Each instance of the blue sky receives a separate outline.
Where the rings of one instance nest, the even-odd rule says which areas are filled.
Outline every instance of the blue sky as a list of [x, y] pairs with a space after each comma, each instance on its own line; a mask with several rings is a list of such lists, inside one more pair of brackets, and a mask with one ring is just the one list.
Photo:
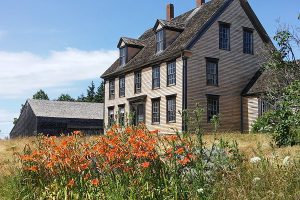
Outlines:
[[[112, 0], [108, 1], [100, 0], [28, 0], [24, 1], [16, 0], [0, 0], [0, 110], [0, 138], [5, 136], [11, 131], [13, 118], [19, 115], [20, 106], [40, 88], [44, 89], [51, 99], [57, 98], [61, 93], [68, 93], [75, 97], [86, 92], [87, 85], [93, 80], [98, 84], [100, 75], [114, 60], [118, 55], [116, 46], [120, 36], [136, 38], [145, 30], [153, 26], [156, 19], [165, 19], [165, 5], [172, 2], [175, 6], [175, 16], [195, 7], [195, 0], [159, 0], [152, 1], [130, 0]], [[277, 21], [299, 27], [298, 15], [300, 11], [299, 0], [274, 0], [270, 1], [254, 0], [249, 0], [249, 2], [269, 34], [273, 36], [278, 26]], [[298, 59], [300, 54], [297, 50]]]

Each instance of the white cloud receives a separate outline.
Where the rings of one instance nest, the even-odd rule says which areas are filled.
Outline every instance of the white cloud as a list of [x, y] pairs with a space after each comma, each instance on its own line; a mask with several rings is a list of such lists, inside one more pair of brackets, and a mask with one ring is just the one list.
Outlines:
[[118, 55], [118, 51], [108, 51], [104, 50], [96, 51], [85, 51], [69, 48], [64, 51], [52, 51], [46, 58], [27, 52], [21, 52], [17, 53], [11, 52], [0, 52], [0, 98], [18, 98], [23, 97], [23, 95], [29, 92], [36, 91], [37, 89], [44, 88], [60, 87], [70, 85], [72, 82], [77, 81], [98, 78], [114, 61]]

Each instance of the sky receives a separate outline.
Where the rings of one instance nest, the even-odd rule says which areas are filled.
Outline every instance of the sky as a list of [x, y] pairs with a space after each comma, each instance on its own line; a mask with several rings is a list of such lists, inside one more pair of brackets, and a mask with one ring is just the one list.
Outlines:
[[[114, 61], [118, 57], [117, 44], [121, 36], [136, 38], [147, 29], [153, 27], [157, 19], [165, 19], [166, 15], [165, 11], [167, 3], [173, 3], [175, 7], [175, 15], [181, 14], [195, 7], [195, 0], [154, 0], [150, 1], [132, 0], [111, 0], [107, 1], [101, 0], [28, 0], [24, 1], [16, 0], [0, 0], [0, 131], [0, 138], [7, 137], [13, 126], [12, 120], [19, 116], [21, 105], [39, 89], [43, 89], [53, 100], [63, 93], [68, 93], [75, 98], [86, 91], [87, 87], [93, 80], [98, 87], [100, 80], [100, 76]], [[278, 21], [282, 24], [288, 24], [294, 27], [300, 26], [297, 18], [300, 12], [299, 0], [248, 0], [253, 9], [270, 36], [274, 36], [278, 25]], [[300, 53], [297, 49], [297, 57], [299, 58]]]

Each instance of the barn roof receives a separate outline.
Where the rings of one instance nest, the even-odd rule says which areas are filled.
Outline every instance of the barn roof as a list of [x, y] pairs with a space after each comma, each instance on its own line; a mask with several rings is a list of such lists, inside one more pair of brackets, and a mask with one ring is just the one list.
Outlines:
[[30, 105], [30, 106], [37, 117], [63, 118], [74, 119], [103, 119], [103, 106], [105, 106], [101, 103], [97, 103], [75, 102], [55, 101], [39, 100], [35, 100], [31, 99], [26, 102]]

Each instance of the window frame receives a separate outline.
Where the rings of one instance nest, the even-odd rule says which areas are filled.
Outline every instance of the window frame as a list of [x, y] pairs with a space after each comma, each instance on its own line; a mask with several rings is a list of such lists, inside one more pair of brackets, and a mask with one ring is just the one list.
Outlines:
[[[177, 101], [177, 95], [170, 95], [166, 96], [166, 114], [167, 114], [166, 118], [166, 122], [167, 124], [172, 123], [176, 123], [176, 108], [177, 104], [176, 99]], [[169, 105], [169, 101], [171, 101], [171, 100], [175, 101], [172, 103], [174, 103], [173, 105], [174, 109], [173, 111], [168, 109], [170, 108]], [[170, 112], [173, 112], [173, 119], [170, 120]]]
[[165, 31], [164, 29], [160, 29], [156, 31], [156, 53], [160, 53], [164, 51], [165, 47]]
[[[254, 55], [254, 29], [245, 27], [243, 27], [243, 53], [245, 54]], [[251, 41], [249, 42], [250, 41], [246, 41], [246, 37], [250, 35], [252, 37], [250, 37]], [[251, 47], [246, 46], [248, 43], [250, 46]], [[248, 33], [249, 35], [245, 35]], [[248, 49], [249, 51], [249, 52], [247, 51]]]
[[[230, 23], [220, 22], [219, 23], [219, 49], [229, 51], [231, 50], [231, 25]], [[227, 28], [227, 31], [228, 29], [227, 38], [222, 37], [225, 35], [227, 35], [223, 32], [224, 28], [226, 30]], [[226, 47], [225, 47], [224, 43], [225, 45], [224, 39], [227, 39]]]
[[[215, 58], [206, 58], [206, 85], [209, 86], [214, 86], [218, 87], [219, 85], [219, 59]], [[215, 68], [216, 73], [214, 74], [209, 73], [210, 69], [209, 71], [209, 64], [215, 64], [216, 70]], [[214, 79], [209, 79], [209, 76], [213, 76]], [[208, 81], [213, 80], [213, 82], [210, 82]]]
[[[141, 93], [142, 91], [142, 72], [141, 70], [134, 73], [134, 93], [137, 94]], [[137, 75], [140, 74], [139, 83], [137, 80], [138, 76], [137, 78]], [[139, 87], [136, 86], [138, 85]]]
[[260, 98], [258, 100], [258, 115], [261, 117], [262, 116], [269, 111], [270, 111], [271, 107], [270, 103], [264, 99]]
[[[152, 100], [151, 98], [151, 103], [152, 107], [151, 112], [152, 124], [156, 125], [159, 124], [160, 124], [160, 104], [161, 98], [153, 98]], [[157, 112], [155, 114], [154, 111], [155, 107], [154, 106], [155, 103], [158, 103], [156, 110], [157, 108]], [[156, 114], [158, 116], [153, 116]], [[157, 119], [157, 121], [154, 120]]]
[[[167, 87], [174, 86], [176, 85], [176, 79], [177, 73], [176, 73], [177, 71], [176, 60], [174, 60], [172, 61], [167, 63]], [[172, 70], [169, 70], [169, 66], [170, 68], [174, 63], [174, 73], [170, 74], [169, 72]], [[173, 80], [175, 81], [171, 83], [170, 82], [170, 77], [172, 81]], [[172, 79], [171, 76], [174, 76]]]
[[[110, 81], [109, 79], [109, 100], [111, 100], [115, 99], [115, 79], [111, 79]], [[112, 88], [113, 86], [113, 90]]]
[[[120, 76], [119, 79], [119, 97], [121, 98], [126, 96], [126, 81], [125, 76]], [[121, 83], [123, 82], [123, 84]], [[121, 86], [123, 85], [123, 87]], [[121, 81], [122, 79], [122, 82]]]
[[[153, 67], [152, 68], [152, 87], [153, 91], [155, 89], [159, 89], [160, 87], [160, 66], [158, 65]], [[155, 85], [155, 81], [158, 81], [158, 85], [156, 87]], [[158, 73], [158, 77], [155, 77], [156, 73]], [[154, 70], [158, 70], [157, 72]]]
[[122, 67], [126, 65], [127, 61], [127, 51], [128, 53], [127, 48], [126, 46], [122, 47], [121, 47], [119, 51], [120, 66]]
[[[123, 105], [119, 105], [118, 108], [118, 113], [119, 111], [118, 116], [118, 122], [120, 126], [124, 127], [125, 125], [125, 104], [121, 104]], [[124, 109], [124, 113], [121, 113], [121, 109]], [[121, 120], [122, 118], [122, 122]]]
[[[211, 123], [211, 120], [214, 115], [219, 115], [220, 113], [220, 96], [218, 95], [207, 94], [206, 96], [207, 100], [207, 123]], [[212, 112], [216, 112], [211, 115], [210, 110], [211, 110], [209, 104], [210, 106], [210, 101], [217, 101], [216, 107], [216, 111], [213, 110], [215, 109], [212, 109], [211, 113]], [[213, 107], [213, 105], [211, 106]]]
[[112, 107], [108, 107], [108, 127], [112, 127], [115, 123], [115, 122], [114, 118], [115, 120], [114, 112], [114, 106]]

